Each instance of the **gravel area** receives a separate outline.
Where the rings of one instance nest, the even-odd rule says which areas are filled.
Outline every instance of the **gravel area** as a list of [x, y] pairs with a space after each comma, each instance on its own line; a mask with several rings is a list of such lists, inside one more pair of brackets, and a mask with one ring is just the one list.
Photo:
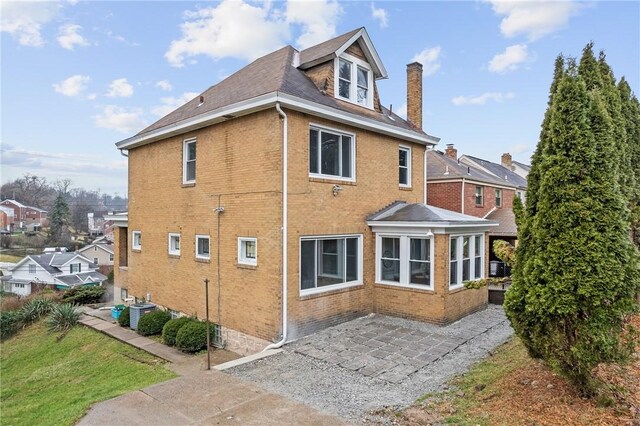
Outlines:
[[[362, 423], [363, 419], [371, 418], [369, 414], [372, 410], [388, 406], [399, 407], [407, 406], [426, 393], [442, 390], [447, 382], [453, 377], [468, 370], [471, 365], [484, 358], [496, 347], [505, 342], [513, 333], [501, 307], [491, 305], [488, 309], [469, 316], [448, 326], [440, 327], [425, 323], [378, 315], [371, 315], [322, 331], [318, 337], [311, 336], [286, 346], [280, 354], [232, 369], [226, 372], [244, 379], [254, 382], [271, 391], [288, 397], [353, 423]], [[315, 339], [322, 339], [341, 330], [352, 330], [360, 328], [371, 320], [422, 332], [457, 337], [481, 323], [489, 323], [487, 330], [479, 334], [475, 333], [464, 343], [396, 383], [385, 380], [383, 375], [373, 377], [351, 370], [333, 362], [322, 360], [297, 352], [296, 348], [303, 347]]]

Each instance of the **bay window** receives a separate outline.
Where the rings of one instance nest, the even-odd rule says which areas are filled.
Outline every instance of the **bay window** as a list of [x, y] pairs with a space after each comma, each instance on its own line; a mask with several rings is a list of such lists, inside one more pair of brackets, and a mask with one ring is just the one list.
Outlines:
[[463, 235], [459, 236], [450, 236], [449, 259], [450, 287], [455, 288], [460, 287], [465, 281], [471, 281], [483, 278], [484, 240], [484, 235]]
[[376, 279], [377, 283], [417, 288], [432, 288], [432, 267], [433, 239], [421, 236], [389, 235], [378, 235], [377, 240], [376, 256], [377, 255]]

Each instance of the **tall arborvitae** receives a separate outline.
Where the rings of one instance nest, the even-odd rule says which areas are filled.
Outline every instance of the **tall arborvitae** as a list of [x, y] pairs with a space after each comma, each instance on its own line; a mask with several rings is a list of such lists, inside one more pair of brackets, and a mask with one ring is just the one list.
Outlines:
[[67, 244], [69, 241], [69, 230], [68, 228], [71, 222], [71, 216], [68, 204], [62, 194], [58, 194], [50, 213], [49, 220], [50, 224], [48, 240], [49, 243], [60, 244]]
[[[514, 211], [516, 215], [518, 234], [518, 245], [516, 253], [516, 264], [521, 265], [512, 270], [512, 282], [522, 282], [525, 271], [524, 260], [529, 257], [528, 254], [534, 246], [533, 236], [530, 230], [531, 219], [536, 215], [538, 203], [538, 188], [541, 180], [539, 164], [543, 156], [543, 152], [550, 141], [550, 124], [551, 108], [557, 88], [565, 73], [565, 61], [563, 56], [559, 55], [555, 61], [553, 78], [550, 87], [548, 105], [541, 128], [540, 139], [532, 158], [532, 167], [527, 177], [528, 183], [526, 203], [523, 207], [519, 201], [514, 200]], [[526, 320], [524, 316], [527, 306], [526, 298], [527, 296], [526, 287], [513, 285], [507, 294], [505, 302], [505, 308], [512, 322], [523, 321], [521, 328], [527, 328]], [[535, 349], [534, 345], [529, 341], [527, 333], [519, 333], [520, 337], [524, 342], [531, 356], [536, 357], [542, 356]]]
[[[589, 90], [574, 62], [570, 61], [551, 96], [536, 157], [531, 171], [537, 179], [535, 189], [529, 187], [517, 252], [517, 259], [512, 286], [506, 295], [505, 310], [516, 332], [533, 356], [541, 357], [554, 369], [569, 379], [586, 395], [595, 392], [591, 371], [599, 363], [624, 359], [630, 348], [622, 343], [621, 334], [627, 317], [636, 307], [635, 295], [638, 288], [638, 259], [628, 236], [629, 227], [624, 200], [618, 182], [616, 149], [612, 134], [612, 123], [600, 90]], [[581, 74], [593, 72], [593, 65], [587, 62], [579, 69]]]
[[624, 118], [627, 137], [627, 145], [629, 152], [630, 171], [633, 175], [633, 183], [629, 194], [630, 202], [632, 234], [636, 245], [640, 250], [640, 104], [637, 99], [633, 94], [630, 87], [623, 76], [618, 85], [618, 89], [621, 97], [622, 107], [622, 114]]

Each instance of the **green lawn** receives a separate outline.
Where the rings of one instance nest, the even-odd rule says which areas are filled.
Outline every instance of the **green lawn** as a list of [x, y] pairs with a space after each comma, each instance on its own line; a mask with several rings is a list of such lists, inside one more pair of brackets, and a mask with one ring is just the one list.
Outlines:
[[19, 256], [12, 255], [8, 254], [0, 254], [0, 262], [18, 263], [19, 261], [23, 259], [23, 257]]
[[0, 345], [0, 400], [1, 408], [0, 425], [33, 425], [37, 424], [62, 425], [73, 424], [84, 415], [93, 403], [112, 398], [127, 392], [175, 377], [174, 373], [167, 369], [164, 362], [146, 353], [82, 326], [75, 327], [60, 341], [56, 342], [56, 334], [48, 333], [44, 324], [40, 323], [28, 328]]

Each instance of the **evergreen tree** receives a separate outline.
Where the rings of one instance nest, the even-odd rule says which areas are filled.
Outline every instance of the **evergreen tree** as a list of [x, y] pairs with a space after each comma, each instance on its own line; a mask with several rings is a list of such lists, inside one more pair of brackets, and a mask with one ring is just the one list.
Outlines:
[[529, 186], [524, 214], [519, 212], [518, 248], [512, 286], [506, 295], [505, 310], [517, 334], [534, 357], [541, 357], [555, 370], [566, 377], [585, 394], [592, 394], [596, 388], [590, 372], [599, 363], [623, 359], [631, 349], [620, 339], [626, 318], [636, 307], [635, 296], [638, 289], [638, 258], [628, 236], [629, 226], [626, 204], [618, 182], [618, 160], [612, 122], [603, 92], [594, 85], [589, 90], [585, 80], [597, 81], [601, 76], [597, 62], [590, 52], [592, 45], [586, 45], [586, 60], [577, 67], [574, 61], [569, 61], [568, 69], [561, 72], [557, 69], [547, 112], [544, 119], [540, 142], [533, 160], [531, 172], [535, 177], [534, 187]]
[[629, 85], [623, 76], [618, 85], [622, 106], [621, 111], [624, 118], [629, 155], [630, 171], [633, 175], [633, 184], [629, 193], [631, 216], [631, 223], [633, 238], [637, 247], [640, 248], [640, 104], [637, 99], [633, 94]]
[[71, 222], [71, 216], [68, 204], [62, 194], [58, 194], [56, 198], [49, 218], [50, 226], [48, 239], [49, 243], [62, 244], [66, 244], [69, 240], [69, 231], [68, 227]]

